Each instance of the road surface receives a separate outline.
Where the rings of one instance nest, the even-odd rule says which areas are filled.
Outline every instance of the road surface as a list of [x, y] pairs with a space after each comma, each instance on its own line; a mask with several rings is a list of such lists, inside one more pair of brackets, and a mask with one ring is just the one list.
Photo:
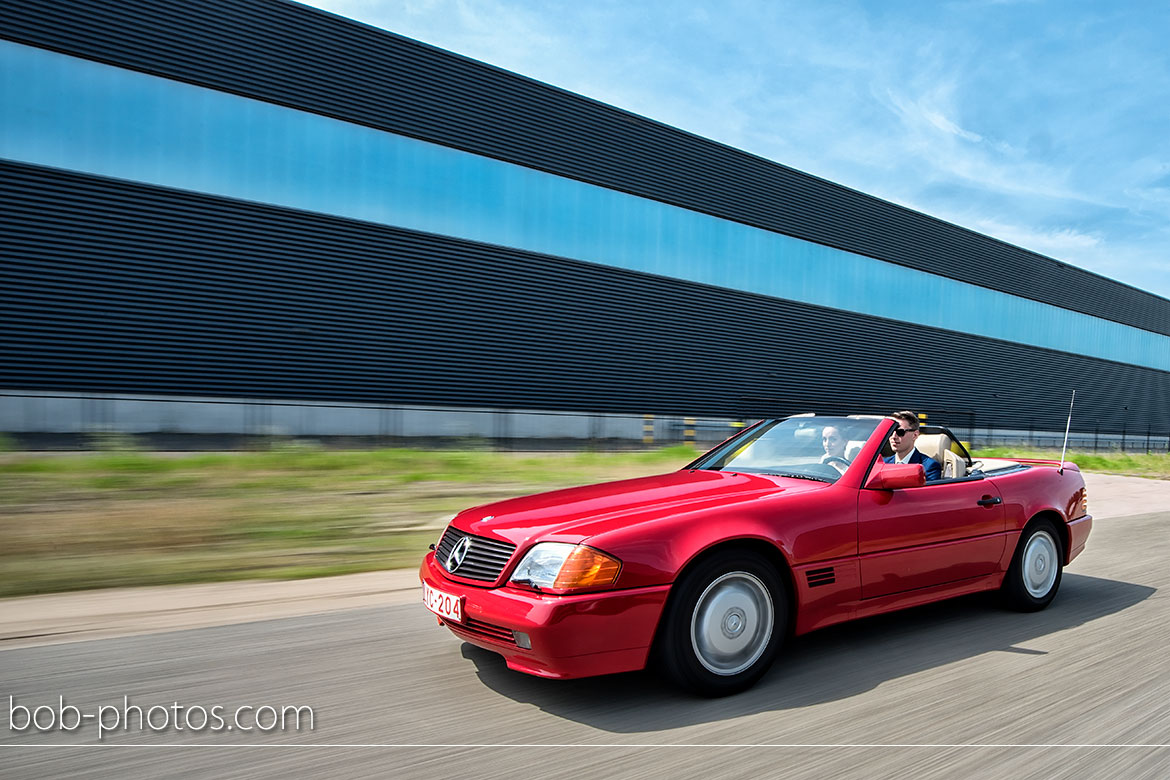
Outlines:
[[[1096, 523], [1086, 552], [1067, 569], [1059, 596], [1049, 609], [1031, 616], [1003, 611], [988, 596], [976, 596], [823, 630], [794, 640], [762, 683], [744, 694], [720, 700], [691, 699], [644, 673], [566, 682], [541, 680], [510, 672], [495, 655], [462, 643], [434, 623], [410, 590], [374, 607], [344, 603], [312, 614], [124, 636], [47, 644], [28, 637], [0, 652], [0, 771], [7, 778], [101, 775], [137, 778], [172, 776], [471, 778], [694, 777], [1035, 778], [1166, 778], [1170, 773], [1170, 698], [1170, 483], [1103, 478], [1089, 481]], [[58, 706], [60, 697], [83, 713], [130, 704], [213, 708], [307, 706], [313, 709], [313, 729], [207, 731], [168, 728], [115, 730], [99, 740], [92, 721], [74, 731], [13, 730], [24, 721], [19, 707]]]

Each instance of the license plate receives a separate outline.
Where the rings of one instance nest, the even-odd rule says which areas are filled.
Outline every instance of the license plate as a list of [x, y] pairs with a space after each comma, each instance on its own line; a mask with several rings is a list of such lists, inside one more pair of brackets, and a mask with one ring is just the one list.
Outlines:
[[423, 603], [429, 610], [442, 617], [458, 622], [462, 622], [462, 597], [444, 593], [423, 582]]

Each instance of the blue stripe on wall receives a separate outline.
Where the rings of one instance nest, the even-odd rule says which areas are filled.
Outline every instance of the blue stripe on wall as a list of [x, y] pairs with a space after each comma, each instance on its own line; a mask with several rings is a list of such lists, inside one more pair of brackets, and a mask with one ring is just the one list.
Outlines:
[[0, 158], [336, 215], [581, 260], [1170, 371], [1170, 338], [1151, 332], [500, 161], [299, 111], [8, 42], [0, 42]]

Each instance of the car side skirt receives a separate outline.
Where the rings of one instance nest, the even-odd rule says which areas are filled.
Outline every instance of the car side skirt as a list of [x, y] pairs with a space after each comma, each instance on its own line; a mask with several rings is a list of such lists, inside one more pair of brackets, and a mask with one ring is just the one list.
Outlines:
[[915, 590], [886, 595], [870, 599], [842, 602], [831, 608], [813, 609], [803, 608], [798, 616], [794, 630], [797, 635], [835, 624], [857, 619], [914, 607], [969, 594], [997, 589], [1001, 586], [1005, 572], [1000, 571], [990, 574]]

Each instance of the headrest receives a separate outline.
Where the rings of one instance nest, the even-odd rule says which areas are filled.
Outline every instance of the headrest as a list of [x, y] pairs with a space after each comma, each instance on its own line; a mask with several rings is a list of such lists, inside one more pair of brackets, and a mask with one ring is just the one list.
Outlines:
[[950, 451], [952, 442], [949, 436], [945, 434], [924, 434], [919, 436], [916, 444], [916, 448], [925, 455], [930, 457], [943, 464], [945, 456], [944, 453]]

